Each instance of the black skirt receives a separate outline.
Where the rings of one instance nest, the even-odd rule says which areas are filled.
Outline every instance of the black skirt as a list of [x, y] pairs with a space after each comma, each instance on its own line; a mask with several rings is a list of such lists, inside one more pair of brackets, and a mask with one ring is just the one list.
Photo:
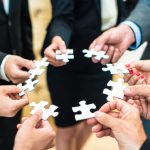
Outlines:
[[51, 95], [52, 101], [53, 104], [58, 106], [59, 115], [55, 118], [56, 125], [59, 127], [65, 127], [72, 126], [78, 123], [75, 119], [75, 114], [72, 110], [72, 107], [77, 106], [79, 106], [79, 102], [83, 100], [84, 100], [89, 104], [94, 103], [97, 107], [97, 111], [106, 101], [106, 97], [107, 96], [102, 93], [104, 88], [107, 88], [107, 84], [108, 82], [111, 78], [111, 76], [109, 72], [104, 72], [102, 71], [100, 63], [96, 64], [95, 64], [90, 60], [92, 59], [84, 58], [84, 57], [81, 51], [74, 51], [75, 59], [70, 61], [68, 64], [62, 67], [56, 67], [50, 66], [48, 67], [47, 76], [48, 87]]

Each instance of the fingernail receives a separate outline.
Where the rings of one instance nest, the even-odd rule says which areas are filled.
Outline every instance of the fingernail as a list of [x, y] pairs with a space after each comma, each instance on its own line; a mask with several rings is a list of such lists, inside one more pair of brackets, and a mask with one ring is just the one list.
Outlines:
[[143, 75], [140, 77], [143, 79], [146, 77]]
[[128, 68], [132, 65], [129, 64], [124, 65]]
[[140, 73], [136, 73], [136, 76], [140, 76], [141, 74]]
[[133, 70], [129, 70], [130, 74], [134, 74], [134, 71]]

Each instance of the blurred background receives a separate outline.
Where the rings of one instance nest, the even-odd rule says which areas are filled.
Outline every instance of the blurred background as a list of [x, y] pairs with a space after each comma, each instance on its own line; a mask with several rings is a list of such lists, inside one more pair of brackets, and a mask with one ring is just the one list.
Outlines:
[[[32, 17], [33, 32], [33, 36], [34, 52], [36, 59], [41, 59], [40, 52], [43, 42], [46, 32], [46, 28], [48, 24], [51, 19], [51, 8], [49, 4], [51, 2], [48, 0], [29, 0], [30, 9], [31, 19]], [[90, 149], [99, 150], [118, 150], [117, 142], [113, 139], [109, 137], [107, 137], [99, 139], [94, 136], [96, 135], [92, 135], [87, 142], [83, 149], [84, 150], [92, 150]], [[29, 96], [30, 102], [34, 101], [35, 102], [42, 101], [40, 100], [45, 100], [49, 102], [50, 105], [51, 103], [50, 96], [47, 90], [47, 86], [45, 78], [47, 74], [43, 74], [43, 75], [39, 77], [40, 82], [41, 83], [37, 85], [35, 91], [30, 94], [29, 92]], [[29, 106], [25, 107], [23, 112], [23, 116], [29, 116], [29, 113], [31, 109]], [[53, 127], [57, 130], [54, 123], [53, 119], [52, 118], [49, 120]], [[142, 50], [137, 52], [139, 53], [138, 55], [140, 56], [143, 52], [143, 48]], [[132, 60], [132, 55], [136, 55], [135, 54], [131, 54], [131, 58]], [[123, 58], [120, 60], [123, 61]], [[51, 149], [54, 150], [55, 150], [55, 148]]]

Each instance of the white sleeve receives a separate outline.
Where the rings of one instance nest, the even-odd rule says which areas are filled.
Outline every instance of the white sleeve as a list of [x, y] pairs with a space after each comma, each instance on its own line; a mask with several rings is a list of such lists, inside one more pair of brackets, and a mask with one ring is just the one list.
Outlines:
[[0, 66], [0, 78], [4, 80], [9, 82], [10, 81], [6, 75], [5, 72], [4, 68], [6, 60], [9, 59], [7, 58], [11, 56], [12, 55], [8, 55], [6, 56], [5, 56]]

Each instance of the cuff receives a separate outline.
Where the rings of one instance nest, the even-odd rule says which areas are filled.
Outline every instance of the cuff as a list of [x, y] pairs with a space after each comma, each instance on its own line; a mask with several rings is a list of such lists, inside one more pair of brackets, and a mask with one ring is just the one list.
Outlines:
[[131, 28], [134, 33], [135, 39], [135, 43], [130, 46], [131, 51], [132, 50], [137, 49], [140, 45], [142, 41], [142, 35], [141, 28], [135, 23], [131, 21], [125, 21], [123, 22], [122, 23], [122, 24], [126, 24], [127, 25]]
[[2, 79], [9, 82], [10, 81], [7, 77], [5, 73], [4, 67], [5, 65], [5, 63], [9, 56], [10, 57], [12, 55], [8, 55], [6, 56], [5, 56], [1, 64], [0, 69], [0, 75], [1, 79]]

